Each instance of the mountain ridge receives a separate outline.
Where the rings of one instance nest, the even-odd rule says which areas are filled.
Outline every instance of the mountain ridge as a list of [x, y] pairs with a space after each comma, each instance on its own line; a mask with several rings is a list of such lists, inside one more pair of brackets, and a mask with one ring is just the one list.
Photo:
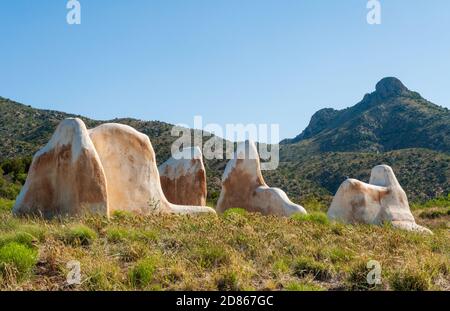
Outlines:
[[380, 152], [411, 148], [425, 148], [450, 153], [450, 111], [446, 108], [434, 104], [426, 100], [419, 93], [409, 90], [398, 78], [388, 77], [377, 83], [375, 91], [365, 95], [362, 101], [353, 106], [340, 110], [329, 108], [321, 109], [313, 115], [309, 124], [301, 134], [294, 138], [284, 140], [281, 144], [294, 144], [311, 139], [320, 151], [359, 151]]

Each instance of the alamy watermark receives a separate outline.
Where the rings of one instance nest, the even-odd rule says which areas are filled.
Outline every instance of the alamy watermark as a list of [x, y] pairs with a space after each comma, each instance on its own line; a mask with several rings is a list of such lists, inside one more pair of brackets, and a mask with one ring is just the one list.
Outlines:
[[381, 23], [381, 4], [379, 0], [369, 0], [367, 4], [367, 8], [369, 11], [366, 18], [368, 24], [373, 25], [380, 25]]
[[[261, 170], [276, 170], [279, 164], [279, 141], [280, 137], [278, 124], [226, 124], [224, 128], [218, 124], [212, 123], [204, 125], [202, 116], [194, 116], [194, 135], [188, 125], [183, 124], [179, 124], [173, 127], [171, 131], [171, 135], [178, 138], [172, 145], [171, 150], [172, 156], [176, 159], [186, 156], [179, 151], [189, 147], [196, 146], [201, 147], [204, 158], [210, 160], [216, 159], [221, 160], [225, 159], [230, 160], [236, 157], [241, 158], [252, 159], [258, 155], [250, 152], [248, 155], [235, 152], [235, 142], [255, 141], [264, 142], [258, 144], [258, 149], [259, 156], [262, 161], [261, 166]], [[204, 144], [203, 141], [207, 137], [209, 138]]]
[[[79, 0], [68, 0], [66, 6], [67, 10], [69, 10], [66, 16], [66, 20], [69, 25], [81, 25], [81, 4]], [[367, 23], [371, 25], [377, 25], [381, 24], [381, 4], [380, 0], [368, 0], [366, 7], [369, 10], [366, 17]]]
[[67, 10], [69, 10], [66, 16], [66, 20], [69, 25], [80, 25], [81, 23], [81, 5], [79, 1], [75, 0], [69, 0], [66, 6]]
[[366, 279], [368, 284], [371, 285], [380, 285], [382, 284], [382, 280], [381, 276], [382, 270], [381, 265], [378, 261], [374, 260], [370, 260], [367, 264], [367, 269], [371, 269], [367, 275]]
[[66, 268], [70, 270], [69, 271], [66, 277], [66, 281], [68, 285], [80, 285], [81, 283], [81, 265], [80, 261], [72, 260], [68, 262], [67, 261]]

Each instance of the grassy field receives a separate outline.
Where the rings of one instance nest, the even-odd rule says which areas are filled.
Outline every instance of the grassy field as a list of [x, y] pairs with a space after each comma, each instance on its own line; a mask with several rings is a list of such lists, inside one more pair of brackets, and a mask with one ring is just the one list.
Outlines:
[[[12, 201], [0, 199], [0, 289], [5, 290], [294, 290], [450, 290], [450, 205], [444, 204], [413, 206], [417, 222], [434, 230], [433, 237], [395, 230], [387, 225], [383, 227], [367, 226], [347, 226], [329, 222], [318, 205], [305, 207], [309, 210], [318, 210], [308, 215], [289, 218], [264, 217], [237, 209], [220, 216], [202, 216], [198, 217], [165, 215], [142, 216], [116, 212], [110, 220], [99, 217], [88, 217], [83, 219], [46, 221], [39, 219], [18, 219], [11, 216]], [[370, 270], [366, 264], [371, 260], [379, 261], [382, 269], [382, 285], [367, 285], [366, 277]], [[70, 269], [67, 265], [72, 260], [80, 261], [81, 285], [69, 285], [66, 280]]]

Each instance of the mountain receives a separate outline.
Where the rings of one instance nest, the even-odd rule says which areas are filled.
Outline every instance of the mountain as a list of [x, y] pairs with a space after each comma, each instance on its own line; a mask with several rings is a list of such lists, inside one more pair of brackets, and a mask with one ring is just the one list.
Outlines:
[[446, 108], [438, 106], [421, 97], [419, 93], [411, 91], [397, 78], [384, 78], [376, 85], [376, 89], [373, 93], [365, 95], [362, 101], [352, 107], [343, 110], [323, 109], [314, 114], [308, 127], [299, 135], [293, 139], [283, 141], [283, 144], [292, 144], [309, 141], [310, 147], [323, 152], [338, 151], [382, 152], [410, 148], [425, 148], [438, 151], [450, 152], [450, 111]]
[[[420, 201], [447, 195], [450, 191], [450, 114], [448, 109], [437, 106], [424, 99], [417, 93], [409, 90], [396, 78], [385, 78], [377, 84], [375, 92], [365, 95], [363, 100], [354, 106], [343, 110], [323, 109], [315, 114], [307, 128], [296, 138], [283, 141], [280, 150], [280, 165], [278, 170], [263, 172], [265, 178], [270, 185], [284, 189], [295, 202], [308, 206], [309, 202], [321, 201], [324, 209], [341, 183], [349, 176], [368, 182], [371, 167], [380, 164], [387, 164], [392, 166], [411, 201]], [[0, 97], [0, 164], [8, 159], [31, 156], [48, 141], [57, 125], [62, 120], [69, 117], [80, 117], [90, 129], [104, 122], [115, 122], [129, 125], [148, 135], [154, 147], [158, 163], [162, 163], [170, 157], [170, 145], [177, 138], [169, 135], [173, 125], [158, 121], [145, 121], [128, 118], [100, 121], [61, 112], [37, 109]], [[221, 176], [226, 164], [225, 160], [205, 160], [208, 182], [208, 197], [211, 202], [217, 200], [221, 187]], [[18, 184], [24, 181], [23, 176], [10, 176], [7, 168], [2, 182], [0, 166], [0, 195], [7, 192], [11, 198], [18, 189]], [[10, 187], [13, 181], [17, 184]]]

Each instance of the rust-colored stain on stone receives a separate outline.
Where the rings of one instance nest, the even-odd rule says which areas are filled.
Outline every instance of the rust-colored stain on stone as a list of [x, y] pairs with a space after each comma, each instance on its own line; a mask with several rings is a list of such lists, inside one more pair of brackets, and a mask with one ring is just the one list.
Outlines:
[[282, 190], [275, 188], [270, 188], [265, 182], [261, 172], [259, 156], [255, 144], [251, 142], [244, 142], [239, 144], [234, 159], [229, 161], [226, 167], [222, 181], [222, 191], [216, 208], [217, 212], [222, 213], [231, 208], [242, 208], [250, 212], [257, 212], [266, 215], [289, 216], [296, 213], [306, 213], [303, 207], [290, 201], [286, 194]]
[[176, 158], [172, 157], [160, 166], [159, 169], [161, 184], [164, 193], [169, 202], [174, 204], [183, 205], [205, 206], [206, 202], [207, 192], [206, 173], [202, 159], [201, 149], [197, 148], [194, 151], [195, 158], [189, 158], [188, 156], [192, 157], [192, 148], [189, 148], [183, 151], [186, 155], [187, 158]]
[[[101, 164], [92, 146], [83, 144], [83, 140], [88, 136], [87, 131], [81, 121], [74, 119], [69, 119], [62, 123], [58, 128], [49, 144], [39, 153], [34, 158], [28, 174], [27, 180], [17, 200], [14, 212], [19, 215], [29, 214], [38, 215], [48, 218], [59, 216], [74, 216], [89, 213], [97, 213], [108, 215], [106, 185], [106, 181]], [[72, 135], [67, 143], [65, 135]]]
[[267, 186], [260, 172], [256, 172], [256, 176], [248, 173], [244, 170], [240, 170], [239, 167], [244, 164], [244, 159], [237, 159], [236, 164], [236, 169], [232, 171], [227, 179], [223, 183], [223, 188], [226, 193], [231, 195], [223, 196], [223, 199], [220, 203], [220, 207], [217, 208], [220, 213], [230, 208], [242, 208], [252, 212], [260, 212], [260, 208], [253, 203], [257, 188], [261, 186]]

